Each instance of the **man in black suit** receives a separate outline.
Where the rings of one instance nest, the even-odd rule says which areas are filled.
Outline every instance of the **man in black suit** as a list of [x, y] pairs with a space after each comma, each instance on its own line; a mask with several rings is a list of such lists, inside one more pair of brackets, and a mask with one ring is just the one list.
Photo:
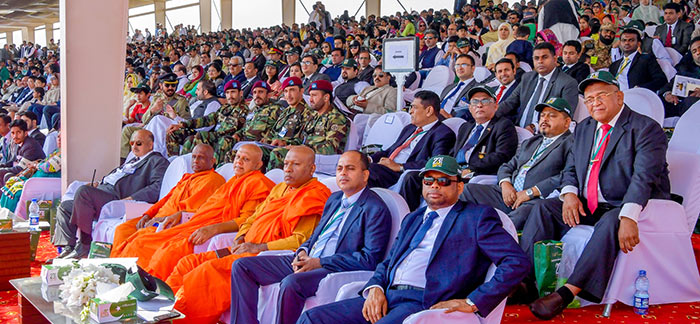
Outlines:
[[357, 61], [359, 65], [359, 69], [358, 78], [362, 81], [372, 84], [373, 80], [374, 67], [370, 66], [371, 60], [370, 52], [366, 49], [361, 49], [357, 56]]
[[330, 76], [318, 72], [318, 60], [316, 56], [308, 54], [302, 58], [301, 63], [301, 67], [304, 77], [302, 81], [304, 90], [304, 94], [309, 94], [309, 87], [312, 82], [319, 80], [325, 80], [331, 82]]
[[[98, 183], [91, 183], [83, 185], [76, 190], [73, 200], [65, 200], [60, 204], [56, 218], [56, 231], [52, 241], [55, 246], [65, 247], [59, 258], [82, 258], [87, 256], [90, 248], [93, 221], [98, 219], [101, 209], [106, 203], [115, 200], [131, 200], [155, 203], [158, 199], [161, 183], [169, 162], [159, 153], [153, 151], [153, 134], [147, 130], [139, 130], [132, 135], [130, 144], [135, 157], [109, 173]], [[78, 230], [81, 234], [76, 246]]]
[[[486, 87], [478, 86], [471, 89], [467, 95], [469, 99], [469, 109], [474, 120], [463, 124], [459, 129], [457, 139], [449, 154], [456, 159], [462, 169], [461, 179], [469, 179], [475, 175], [490, 174], [495, 175], [501, 165], [511, 159], [516, 152], [518, 143], [517, 133], [511, 121], [505, 118], [494, 117], [498, 107], [495, 101], [495, 95]], [[401, 188], [400, 193], [406, 200], [411, 210], [418, 209], [420, 202], [421, 178], [416, 171], [405, 175]]]
[[35, 139], [39, 142], [40, 146], [43, 147], [46, 137], [38, 128], [38, 117], [34, 112], [30, 111], [19, 112], [20, 119], [24, 120], [27, 125], [27, 135]]
[[538, 118], [535, 106], [551, 97], [560, 97], [565, 99], [572, 107], [576, 107], [578, 103], [577, 85], [574, 79], [557, 68], [555, 50], [552, 44], [545, 42], [536, 45], [533, 54], [534, 70], [525, 74], [520, 83], [511, 96], [500, 104], [496, 116], [509, 118], [516, 125], [527, 129], [534, 133]]
[[467, 93], [470, 89], [478, 84], [473, 75], [475, 67], [475, 63], [473, 58], [466, 54], [461, 54], [456, 58], [454, 67], [456, 76], [459, 80], [445, 88], [440, 96], [440, 114], [447, 118], [452, 117], [453, 111], [458, 115], [460, 110], [464, 110], [468, 109], [467, 97]]
[[620, 37], [620, 47], [623, 57], [610, 65], [609, 70], [617, 79], [621, 90], [625, 90], [637, 87], [645, 88], [655, 92], [659, 90], [667, 81], [666, 76], [654, 56], [650, 54], [640, 53], [638, 49], [641, 42], [641, 32], [632, 28], [627, 28], [622, 33]]
[[242, 99], [247, 100], [252, 99], [252, 88], [255, 83], [261, 79], [258, 76], [258, 69], [254, 61], [248, 61], [244, 66], [244, 71], [245, 80], [241, 83], [241, 87], [243, 95]]
[[688, 49], [694, 29], [693, 25], [680, 19], [682, 13], [680, 4], [671, 2], [663, 6], [664, 12], [664, 24], [657, 26], [654, 35], [654, 37], [659, 39], [665, 47], [671, 47], [677, 51], [682, 55], [684, 55]]
[[497, 103], [504, 101], [510, 96], [517, 87], [519, 81], [516, 77], [516, 66], [510, 59], [504, 58], [498, 61], [497, 61], [494, 67], [496, 79], [499, 83], [498, 87], [494, 89], [494, 93], [496, 96]]
[[27, 126], [25, 120], [15, 120], [10, 123], [10, 134], [13, 142], [10, 147], [10, 151], [5, 163], [0, 164], [0, 185], [4, 185], [5, 179], [20, 172], [26, 167], [25, 162], [30, 161], [36, 161], [46, 158], [41, 145], [38, 141], [28, 135]]
[[371, 187], [382, 187], [387, 188], [395, 184], [405, 170], [418, 170], [422, 168], [430, 157], [448, 153], [455, 143], [455, 133], [438, 119], [438, 112], [440, 100], [436, 93], [424, 90], [416, 93], [410, 110], [411, 118], [411, 123], [402, 130], [396, 142], [387, 149], [376, 153], [371, 156], [372, 162], [369, 167], [370, 173], [368, 184]]
[[581, 82], [589, 75], [591, 70], [589, 66], [583, 62], [580, 61], [582, 46], [578, 40], [569, 40], [564, 44], [562, 52], [562, 57], [564, 64], [561, 68], [563, 72], [564, 72], [576, 80], [576, 82]]
[[[637, 219], [649, 199], [670, 199], [670, 185], [666, 160], [667, 139], [660, 125], [650, 118], [633, 111], [624, 104], [624, 97], [613, 75], [606, 71], [598, 71], [582, 82], [579, 87], [584, 94], [586, 106], [591, 115], [577, 126], [570, 155], [562, 176], [560, 197], [539, 201], [534, 207], [525, 224], [520, 243], [525, 252], [532, 258], [534, 243], [542, 240], [559, 239], [571, 228], [579, 224], [595, 226], [593, 234], [575, 265], [566, 285], [551, 294], [537, 300], [530, 305], [531, 312], [541, 319], [550, 319], [561, 313], [576, 295], [596, 303], [602, 300], [619, 250], [628, 254], [639, 242]], [[534, 273], [530, 273], [530, 280], [526, 281], [532, 289]]]
[[[700, 90], [696, 90], [688, 93], [688, 96], [684, 98], [672, 94], [672, 89], [676, 78], [673, 79], [660, 89], [659, 93], [664, 100], [665, 117], [680, 116], [696, 103], [700, 98]], [[695, 78], [700, 78], [700, 37], [696, 37], [691, 41], [690, 50], [690, 56], [687, 56], [676, 65], [677, 75]]]
[[571, 120], [571, 107], [563, 98], [551, 98], [546, 102], [535, 107], [539, 113], [539, 134], [524, 141], [515, 156], [508, 162], [500, 166], [498, 173], [498, 185], [467, 184], [461, 199], [469, 202], [489, 205], [508, 214], [513, 221], [517, 229], [521, 230], [537, 198], [545, 198], [560, 186], [561, 173], [564, 168], [572, 141], [570, 135], [569, 127]]

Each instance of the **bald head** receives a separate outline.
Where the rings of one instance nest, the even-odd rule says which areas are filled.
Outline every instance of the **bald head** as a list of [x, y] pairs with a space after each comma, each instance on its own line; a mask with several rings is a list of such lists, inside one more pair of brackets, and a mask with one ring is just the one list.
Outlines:
[[292, 146], [285, 157], [284, 164], [284, 174], [285, 172], [284, 180], [286, 184], [293, 188], [297, 188], [307, 182], [312, 178], [315, 171], [315, 166], [314, 162], [315, 154], [313, 150], [306, 146], [301, 145], [299, 146]]
[[213, 147], [207, 144], [199, 144], [195, 146], [192, 152], [192, 169], [195, 173], [199, 172], [206, 171], [213, 169], [216, 163], [214, 156], [214, 151]]
[[147, 130], [142, 129], [137, 131], [132, 134], [130, 143], [132, 151], [136, 157], [141, 157], [145, 155], [153, 149], [154, 136], [151, 132]]
[[235, 158], [233, 164], [234, 172], [236, 176], [240, 176], [252, 171], [260, 170], [263, 164], [262, 161], [262, 151], [257, 145], [251, 144], [245, 144], [240, 147], [236, 153]]

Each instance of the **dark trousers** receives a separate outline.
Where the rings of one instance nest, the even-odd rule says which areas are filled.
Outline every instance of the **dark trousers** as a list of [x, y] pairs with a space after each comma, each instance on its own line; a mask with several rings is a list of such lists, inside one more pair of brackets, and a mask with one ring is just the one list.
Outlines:
[[[297, 324], [349, 324], [360, 323], [364, 324], [369, 322], [365, 320], [362, 314], [362, 310], [365, 299], [362, 297], [357, 297], [313, 308], [303, 313]], [[387, 324], [402, 323], [404, 319], [413, 314], [425, 310], [422, 304], [424, 291], [410, 290], [394, 290], [390, 289], [385, 291], [388, 304], [388, 310], [387, 315], [380, 319], [376, 324]]]
[[51, 243], [56, 246], [76, 246], [77, 231], [77, 227], [70, 222], [74, 202], [72, 199], [61, 203], [57, 209], [55, 232]]
[[463, 192], [460, 196], [460, 200], [477, 204], [482, 204], [487, 205], [502, 211], [507, 214], [513, 222], [517, 230], [522, 230], [529, 215], [535, 203], [540, 200], [539, 197], [521, 204], [518, 208], [514, 210], [506, 205], [503, 200], [501, 188], [497, 185], [466, 184]]
[[59, 229], [54, 236], [54, 245], [75, 245], [76, 240], [77, 230], [82, 231], [81, 240], [81, 244], [89, 244], [91, 239], [87, 239], [92, 232], [93, 221], [98, 219], [101, 209], [105, 204], [111, 201], [120, 199], [114, 192], [107, 190], [106, 186], [102, 185], [96, 188], [88, 185], [83, 185], [77, 189], [73, 201], [66, 201], [62, 202], [58, 209], [56, 220]]
[[396, 172], [392, 170], [385, 166], [375, 163], [370, 163], [369, 167], [370, 175], [368, 181], [368, 187], [377, 187], [388, 188], [395, 184], [399, 179], [401, 175], [401, 172]]
[[56, 129], [58, 125], [58, 121], [60, 121], [60, 107], [58, 106], [45, 106], [43, 109], [43, 118], [45, 118], [49, 129], [53, 128]]
[[422, 177], [419, 176], [420, 172], [418, 171], [409, 171], [405, 176], [400, 188], [399, 194], [404, 198], [408, 205], [409, 210], [413, 211], [420, 207], [422, 199]]
[[661, 98], [664, 105], [665, 115], [666, 117], [681, 116], [694, 104], [700, 99], [700, 98], [689, 96], [685, 98], [679, 98], [679, 102], [676, 106], [672, 103], [667, 102], [662, 98]]
[[43, 115], [43, 110], [45, 106], [41, 104], [35, 103], [29, 106], [27, 110], [33, 112], [37, 117], [37, 126], [41, 121], [41, 119]]
[[291, 264], [294, 256], [259, 256], [242, 258], [234, 262], [231, 273], [231, 323], [258, 323], [257, 317], [258, 287], [280, 282], [280, 292], [277, 304], [277, 323], [296, 323], [303, 310], [304, 304], [307, 298], [315, 295], [320, 281], [331, 271], [322, 268], [302, 273], [294, 273]]
[[[618, 235], [619, 223], [618, 217], [621, 208], [601, 203], [596, 210], [596, 212], [591, 214], [586, 205], [586, 201], [581, 199], [587, 216], [580, 216], [580, 224], [594, 226], [594, 232], [577, 262], [571, 275], [568, 279], [568, 283], [582, 289], [579, 296], [590, 301], [599, 303], [604, 295], [619, 249]], [[558, 240], [564, 236], [570, 228], [562, 219], [562, 202], [557, 198], [552, 198], [539, 201], [534, 206], [525, 224], [520, 241], [521, 246], [532, 261], [534, 254], [534, 243], [543, 240], [553, 239]], [[534, 271], [530, 276], [530, 280], [534, 280]]]

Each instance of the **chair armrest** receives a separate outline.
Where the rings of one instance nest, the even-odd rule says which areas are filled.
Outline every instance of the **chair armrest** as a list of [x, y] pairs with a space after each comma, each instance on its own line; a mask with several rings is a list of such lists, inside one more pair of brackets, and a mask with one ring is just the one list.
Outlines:
[[360, 296], [358, 294], [366, 284], [367, 280], [357, 281], [348, 283], [340, 287], [336, 296], [335, 301], [340, 301], [348, 299]]
[[337, 272], [329, 274], [319, 282], [318, 288], [315, 296], [322, 300], [327, 300], [331, 302], [335, 300], [340, 289], [347, 284], [355, 282], [361, 282], [363, 285], [370, 279], [374, 272], [372, 271], [347, 271], [343, 272]]
[[293, 255], [294, 253], [294, 251], [290, 250], [267, 250], [269, 251], [264, 251], [259, 253], [258, 256], [276, 256]]
[[122, 201], [124, 205], [125, 211], [125, 220], [128, 220], [140, 217], [153, 205], [147, 202], [137, 201], [131, 201], [125, 200], [127, 201]]
[[482, 185], [497, 184], [498, 180], [497, 176], [493, 175], [477, 175], [470, 180], [469, 183], [476, 184], [484, 184]]

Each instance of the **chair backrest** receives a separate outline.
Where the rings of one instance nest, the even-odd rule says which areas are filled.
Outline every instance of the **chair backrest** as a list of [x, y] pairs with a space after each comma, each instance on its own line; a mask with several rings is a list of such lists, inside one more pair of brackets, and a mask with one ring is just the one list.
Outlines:
[[669, 148], [666, 154], [669, 171], [669, 178], [671, 186], [671, 192], [683, 196], [683, 207], [686, 213], [688, 220], [689, 230], [692, 231], [700, 213], [700, 155], [696, 152], [692, 152], [676, 151]]
[[359, 134], [358, 133], [357, 127], [354, 122], [351, 120], [348, 122], [350, 123], [349, 132], [347, 135], [346, 140], [345, 151], [357, 149], [359, 145], [359, 142], [361, 138]]
[[406, 87], [407, 90], [416, 90], [420, 84], [421, 82], [422, 77], [420, 73], [416, 72], [413, 73], [416, 75], [416, 78], [414, 82]]
[[365, 144], [371, 128], [375, 123], [383, 115], [376, 113], [374, 113], [369, 116], [362, 137], [360, 144], [360, 148], [361, 147], [367, 144]]
[[519, 62], [519, 65], [522, 70], [526, 72], [528, 72], [532, 71], [532, 67], [526, 62]]
[[230, 180], [235, 174], [234, 175], [233, 167], [233, 163], [227, 163], [215, 169], [217, 170], [215, 171], [227, 180], [226, 181]]
[[177, 157], [170, 163], [164, 174], [163, 179], [160, 190], [160, 194], [159, 198], [163, 198], [181, 179], [185, 173], [192, 173], [193, 171], [191, 167], [191, 154], [186, 154]]
[[624, 91], [624, 102], [633, 110], [641, 114], [648, 116], [658, 122], [660, 126], [663, 126], [664, 114], [664, 108], [663, 103], [659, 97], [653, 92], [644, 88], [632, 88]]
[[281, 183], [284, 179], [284, 171], [281, 169], [272, 169], [265, 174], [267, 178], [274, 182], [276, 184], [277, 184]]
[[647, 35], [649, 37], [653, 37], [655, 33], [656, 29], [656, 25], [652, 25], [654, 26], [649, 26], [645, 27], [644, 31]]
[[578, 103], [575, 111], [574, 112], [573, 120], [577, 123], [579, 123], [586, 118], [590, 116], [590, 114], [584, 102], [584, 98], [581, 94], [578, 97]]
[[457, 135], [459, 129], [462, 124], [466, 123], [466, 120], [457, 117], [453, 117], [444, 120], [441, 122], [447, 126]]
[[485, 67], [481, 66], [474, 68], [474, 72], [473, 75], [475, 80], [479, 83], [483, 82], [491, 76], [491, 72]]
[[666, 50], [671, 58], [672, 62], [674, 66], [680, 62], [683, 56], [676, 50], [674, 48], [670, 47], [665, 47]]
[[43, 147], [43, 152], [44, 152], [46, 156], [48, 156], [52, 153], [58, 148], [57, 142], [58, 132], [54, 131], [47, 134], [45, 140]]
[[388, 254], [397, 236], [403, 219], [410, 211], [406, 202], [399, 194], [388, 189], [376, 187], [371, 189], [373, 191], [378, 194], [387, 206], [390, 212], [392, 219], [391, 232], [388, 246], [386, 252]]
[[657, 60], [667, 79], [670, 82], [672, 79], [677, 73], [677, 71], [671, 63], [664, 59], [657, 59]]
[[534, 136], [531, 132], [521, 127], [517, 126], [515, 126], [518, 138], [518, 142], [519, 144], [523, 142], [525, 140], [533, 136]]
[[377, 119], [369, 131], [367, 138], [363, 144], [364, 146], [374, 144], [382, 145], [382, 149], [387, 149], [395, 142], [403, 128], [410, 123], [410, 115], [405, 112], [395, 112], [382, 115], [379, 119]]
[[340, 191], [340, 189], [336, 182], [336, 177], [327, 177], [329, 178], [320, 179], [319, 181], [325, 185], [331, 192], [332, 193], [339, 191]]
[[700, 155], [700, 144], [697, 139], [700, 138], [700, 100], [694, 104], [681, 116], [676, 125], [671, 139], [668, 145], [668, 150], [682, 151]]
[[421, 87], [422, 90], [429, 90], [434, 92], [439, 95], [442, 90], [449, 84], [454, 80], [454, 72], [449, 69], [449, 67], [441, 65], [439, 65], [432, 68], [432, 69], [428, 74]]
[[[355, 128], [354, 131], [356, 138], [355, 146], [350, 148], [350, 150], [357, 149], [361, 147], [364, 140], [364, 135], [366, 131], [371, 114], [357, 114], [353, 119], [353, 124]], [[351, 143], [351, 139], [349, 134], [347, 147], [350, 147]]]

